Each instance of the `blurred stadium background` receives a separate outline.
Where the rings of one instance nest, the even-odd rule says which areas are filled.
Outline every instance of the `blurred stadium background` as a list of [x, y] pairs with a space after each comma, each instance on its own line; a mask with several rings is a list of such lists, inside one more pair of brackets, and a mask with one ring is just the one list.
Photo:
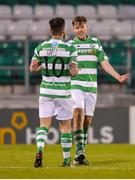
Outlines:
[[[29, 73], [29, 66], [34, 49], [37, 45], [39, 43], [49, 38], [48, 19], [54, 16], [61, 16], [65, 18], [66, 22], [66, 40], [73, 38], [71, 22], [72, 18], [77, 15], [85, 15], [88, 19], [89, 33], [98, 37], [101, 41], [105, 51], [109, 58], [112, 65], [121, 73], [129, 72], [131, 74], [127, 84], [121, 85], [108, 75], [107, 76], [99, 66], [98, 72], [98, 81], [99, 87], [97, 105], [93, 125], [89, 131], [89, 143], [131, 143], [135, 144], [135, 134], [134, 130], [135, 124], [134, 120], [135, 114], [135, 1], [133, 0], [78, 0], [6, 0], [0, 0], [0, 144], [13, 144], [17, 143], [30, 144], [35, 142], [35, 128], [39, 125], [38, 118], [38, 98], [39, 86], [41, 79], [41, 75], [37, 73], [33, 74]], [[51, 144], [59, 142], [58, 126], [55, 122], [47, 142]]]

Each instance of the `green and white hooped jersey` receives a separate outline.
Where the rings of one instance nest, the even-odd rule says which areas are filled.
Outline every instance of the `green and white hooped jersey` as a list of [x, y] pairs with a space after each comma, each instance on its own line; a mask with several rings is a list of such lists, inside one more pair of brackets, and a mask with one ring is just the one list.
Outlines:
[[78, 54], [77, 60], [78, 68], [80, 68], [80, 70], [78, 74], [74, 77], [71, 78], [71, 89], [79, 89], [85, 92], [89, 92], [96, 93], [97, 91], [97, 68], [98, 62], [100, 63], [106, 59], [107, 61], [108, 59], [108, 58], [103, 50], [102, 46], [100, 42], [97, 38], [88, 36], [86, 40], [79, 40], [76, 36], [73, 40], [67, 41], [76, 47]]
[[72, 62], [76, 62], [77, 52], [75, 47], [68, 43], [66, 43], [59, 39], [51, 39], [48, 41], [46, 41], [41, 44], [37, 47], [35, 48], [34, 55], [32, 59], [32, 60], [37, 59], [42, 66], [42, 81], [40, 87], [40, 96], [43, 96], [53, 98], [67, 98], [71, 97], [70, 91], [71, 85], [71, 79], [69, 75], [69, 63]]

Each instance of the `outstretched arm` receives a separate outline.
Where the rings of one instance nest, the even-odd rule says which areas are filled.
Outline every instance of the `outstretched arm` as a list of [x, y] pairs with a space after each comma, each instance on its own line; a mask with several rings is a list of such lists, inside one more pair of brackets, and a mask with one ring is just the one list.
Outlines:
[[109, 74], [121, 83], [123, 83], [128, 80], [129, 74], [128, 73], [126, 74], [121, 75], [118, 73], [116, 71], [113, 67], [108, 61], [109, 60], [104, 60], [101, 64], [102, 68]]

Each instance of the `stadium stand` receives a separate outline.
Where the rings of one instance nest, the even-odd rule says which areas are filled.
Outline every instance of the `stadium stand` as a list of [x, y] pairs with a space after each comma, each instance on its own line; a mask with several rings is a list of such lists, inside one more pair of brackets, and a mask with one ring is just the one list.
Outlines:
[[12, 18], [12, 14], [11, 9], [9, 6], [5, 5], [1, 5], [0, 8], [0, 20], [3, 20], [8, 19], [8, 20]]
[[[120, 72], [131, 71], [132, 77], [130, 83], [130, 87], [134, 87], [135, 81], [135, 54], [134, 50], [135, 46], [135, 0], [116, 0], [118, 1], [110, 0], [74, 0], [76, 1], [68, 0], [34, 0], [36, 1], [31, 0], [27, 1], [28, 0], [0, 0], [0, 52], [1, 50], [0, 59], [0, 84], [21, 84], [25, 83], [26, 72], [25, 67], [26, 60], [31, 59], [34, 49], [38, 43], [47, 39], [50, 37], [48, 25], [48, 19], [54, 16], [63, 16], [66, 20], [66, 40], [70, 39], [73, 35], [72, 30], [72, 26], [71, 22], [73, 17], [76, 15], [83, 15], [88, 18], [89, 34], [95, 35], [101, 39], [104, 48], [110, 59], [110, 61]], [[115, 80], [109, 76], [105, 75], [99, 68], [99, 83], [103, 84], [104, 83], [117, 84]], [[39, 84], [40, 80], [40, 74], [29, 74], [30, 78], [30, 84]], [[129, 66], [130, 62], [131, 60], [131, 66]]]
[[73, 6], [69, 5], [57, 5], [55, 9], [56, 16], [60, 16], [67, 19], [70, 19], [75, 16], [75, 10]]
[[28, 19], [32, 19], [33, 17], [33, 10], [31, 6], [25, 5], [16, 5], [15, 7], [14, 5], [13, 12], [13, 19], [15, 20]]
[[98, 18], [102, 20], [103, 18], [103, 20], [108, 19], [117, 19], [118, 18], [118, 14], [117, 9], [115, 6], [111, 5], [98, 5], [97, 10], [97, 12]]
[[41, 5], [43, 6], [39, 5], [37, 6], [35, 6], [34, 11], [34, 19], [37, 20], [47, 19], [53, 17], [54, 15], [54, 10], [52, 6], [48, 5]]
[[40, 20], [42, 21], [34, 22], [30, 25], [32, 26], [28, 26], [28, 30], [27, 34], [28, 33], [27, 35], [33, 40], [44, 40], [44, 39], [46, 40], [49, 36], [49, 31], [48, 20]]
[[76, 15], [81, 15], [85, 16], [89, 19], [96, 19], [97, 18], [97, 14], [96, 9], [94, 6], [88, 5], [78, 5], [76, 8]]
[[118, 13], [119, 19], [123, 20], [128, 19], [135, 19], [135, 6], [127, 5], [120, 5], [118, 8]]

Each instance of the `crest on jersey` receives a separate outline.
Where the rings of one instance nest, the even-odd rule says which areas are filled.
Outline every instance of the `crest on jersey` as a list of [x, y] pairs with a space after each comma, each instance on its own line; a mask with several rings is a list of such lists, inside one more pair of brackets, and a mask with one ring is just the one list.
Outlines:
[[51, 43], [52, 48], [57, 48], [58, 46], [58, 42], [55, 41]]

